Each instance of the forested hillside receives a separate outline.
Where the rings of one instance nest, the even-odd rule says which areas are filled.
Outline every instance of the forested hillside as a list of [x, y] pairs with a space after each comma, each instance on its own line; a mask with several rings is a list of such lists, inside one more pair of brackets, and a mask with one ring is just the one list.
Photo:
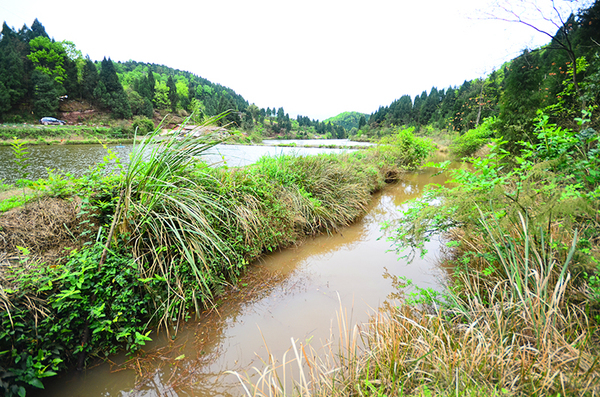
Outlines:
[[331, 123], [343, 127], [346, 131], [350, 131], [354, 128], [359, 129], [366, 125], [369, 117], [369, 115], [357, 112], [344, 112], [332, 117], [325, 120], [324, 119], [324, 123]]
[[[239, 112], [245, 111], [249, 103], [232, 90], [190, 73], [172, 69], [161, 65], [145, 64], [132, 61], [115, 63], [106, 58], [99, 62], [94, 62], [79, 51], [72, 42], [51, 39], [42, 24], [36, 19], [30, 28], [24, 26], [17, 32], [3, 23], [0, 45], [0, 120], [17, 122], [29, 120], [32, 114], [37, 118], [45, 116], [58, 116], [59, 110], [66, 110], [63, 104], [72, 100], [85, 101], [90, 108], [111, 113], [114, 119], [130, 119], [135, 115], [153, 118], [155, 110], [168, 110], [174, 112], [181, 110], [189, 112], [200, 109], [210, 116], [229, 109]], [[231, 121], [236, 121], [237, 114], [232, 112]]]
[[[513, 142], [531, 138], [525, 131], [532, 131], [532, 124], [538, 109], [550, 116], [552, 121], [564, 127], [574, 127], [576, 118], [581, 116], [581, 109], [597, 108], [599, 101], [600, 75], [600, 2], [596, 1], [590, 8], [568, 18], [556, 32], [548, 32], [553, 38], [546, 46], [533, 50], [524, 50], [520, 56], [505, 64], [487, 77], [464, 82], [461, 86], [442, 89], [434, 87], [413, 99], [408, 95], [403, 95], [389, 105], [380, 107], [369, 119], [369, 128], [373, 129], [395, 125], [402, 125], [420, 127], [429, 125], [435, 128], [465, 132], [481, 124], [484, 119], [492, 116], [497, 117], [496, 127], [501, 135]], [[591, 126], [597, 128], [597, 122]], [[561, 20], [555, 15], [556, 21]]]
[[3, 23], [0, 42], [0, 122], [32, 122], [46, 116], [64, 118], [71, 123], [98, 122], [99, 114], [110, 115], [112, 120], [130, 120], [135, 117], [144, 117], [158, 121], [167, 113], [184, 117], [194, 114], [193, 122], [228, 111], [228, 115], [219, 122], [249, 131], [256, 129], [258, 133], [265, 135], [279, 134], [288, 137], [305, 137], [316, 134], [331, 137], [343, 138], [347, 135], [344, 129], [331, 123], [324, 123], [299, 115], [292, 120], [282, 107], [260, 108], [249, 102], [233, 90], [189, 72], [173, 69], [167, 66], [133, 61], [115, 62], [108, 58], [95, 62], [81, 53], [71, 41], [56, 41], [50, 37], [41, 23], [36, 19], [30, 28], [26, 26], [17, 31]]

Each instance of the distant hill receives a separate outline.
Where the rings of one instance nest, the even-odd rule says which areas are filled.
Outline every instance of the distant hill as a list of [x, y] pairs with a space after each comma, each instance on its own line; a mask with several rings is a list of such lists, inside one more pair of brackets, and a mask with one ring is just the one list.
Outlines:
[[330, 123], [341, 126], [349, 132], [352, 128], [358, 128], [359, 122], [361, 117], [365, 117], [365, 121], [368, 122], [370, 115], [357, 112], [344, 112], [332, 117], [327, 119], [322, 122], [325, 123]]

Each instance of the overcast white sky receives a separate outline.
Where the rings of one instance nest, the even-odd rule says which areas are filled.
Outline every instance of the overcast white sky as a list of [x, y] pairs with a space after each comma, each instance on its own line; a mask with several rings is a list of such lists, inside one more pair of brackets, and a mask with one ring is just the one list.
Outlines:
[[[188, 71], [232, 89], [260, 107], [283, 107], [293, 118], [298, 114], [322, 120], [345, 111], [357, 111], [369, 114], [405, 94], [417, 95], [433, 86], [439, 88], [460, 85], [463, 81], [486, 75], [527, 47], [535, 47], [549, 42], [547, 37], [519, 24], [481, 19], [481, 10], [487, 10], [490, 0], [301, 0], [172, 0], [165, 2], [110, 0], [91, 2], [76, 0], [0, 0], [0, 18], [16, 30], [38, 18], [50, 36], [57, 40], [70, 40], [94, 61], [108, 56], [114, 61], [132, 60], [160, 64]], [[537, 0], [542, 5], [549, 5], [551, 0]], [[578, 1], [566, 3], [576, 8]]]

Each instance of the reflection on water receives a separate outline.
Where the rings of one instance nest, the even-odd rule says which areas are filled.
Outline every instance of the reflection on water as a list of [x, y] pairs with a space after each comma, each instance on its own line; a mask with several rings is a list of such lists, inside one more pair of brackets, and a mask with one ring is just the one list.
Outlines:
[[[123, 164], [127, 164], [132, 148], [132, 144], [122, 145], [107, 145], [106, 148], [99, 144], [92, 145], [33, 145], [27, 147], [29, 160], [25, 171], [29, 173], [28, 178], [34, 180], [48, 177], [47, 169], [69, 173], [77, 177], [82, 175], [93, 166], [101, 162], [108, 154], [108, 150], [112, 151], [120, 160]], [[243, 166], [252, 164], [265, 155], [276, 156], [283, 154], [291, 154], [308, 155], [324, 153], [338, 153], [351, 150], [338, 149], [275, 147], [232, 145], [217, 145], [206, 152], [202, 160], [211, 165], [220, 165], [224, 164], [231, 167]], [[19, 172], [12, 149], [8, 146], [0, 146], [0, 182], [11, 184], [22, 177]]]
[[[190, 322], [181, 329], [176, 340], [168, 341], [164, 335], [153, 336], [155, 340], [146, 350], [146, 356], [133, 358], [123, 366], [104, 364], [88, 370], [83, 374], [68, 374], [49, 381], [43, 396], [222, 396], [243, 394], [236, 378], [225, 371], [232, 370], [251, 373], [251, 367], [263, 368], [260, 357], [267, 357], [266, 340], [270, 354], [279, 359], [290, 346], [290, 338], [302, 341], [312, 339], [317, 342], [328, 338], [340, 304], [351, 312], [351, 322], [366, 322], [370, 315], [395, 289], [387, 274], [406, 277], [422, 287], [440, 288], [442, 273], [435, 265], [440, 243], [435, 240], [425, 245], [430, 254], [408, 265], [390, 250], [390, 243], [381, 237], [380, 226], [383, 221], [396, 219], [406, 200], [419, 196], [427, 182], [444, 183], [444, 175], [432, 177], [433, 169], [406, 174], [402, 182], [389, 186], [374, 197], [367, 215], [353, 225], [342, 229], [337, 233], [310, 238], [298, 246], [282, 250], [267, 256], [253, 264], [238, 285], [240, 289], [233, 288], [223, 299], [217, 311], [206, 313], [196, 322]], [[120, 356], [112, 359], [116, 363], [122, 363], [126, 359]]]

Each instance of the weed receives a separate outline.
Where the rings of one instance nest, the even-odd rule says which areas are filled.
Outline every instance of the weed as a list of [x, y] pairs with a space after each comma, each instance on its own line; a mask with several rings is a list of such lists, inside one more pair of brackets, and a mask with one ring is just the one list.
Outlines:
[[[3, 353], [0, 388], [10, 395], [23, 395], [26, 385], [43, 388], [41, 379], [52, 375], [73, 361], [78, 352], [85, 349], [89, 355], [101, 354], [102, 356], [116, 352], [119, 346], [124, 346], [130, 351], [136, 351], [147, 339], [146, 323], [143, 319], [152, 317], [151, 306], [152, 299], [144, 285], [150, 284], [155, 288], [160, 289], [161, 280], [140, 280], [137, 274], [137, 267], [130, 257], [122, 253], [112, 253], [100, 272], [96, 271], [103, 247], [97, 244], [87, 249], [73, 252], [66, 264], [49, 266], [28, 260], [29, 253], [26, 248], [21, 248], [22, 253], [20, 265], [11, 266], [1, 277], [3, 292], [0, 302], [5, 309], [0, 315], [0, 349]], [[79, 337], [83, 326], [88, 321], [91, 332], [91, 342], [84, 345]]]
[[19, 173], [22, 179], [26, 179], [29, 174], [26, 170], [29, 165], [29, 152], [23, 142], [15, 137], [11, 143], [12, 150], [14, 155], [15, 159], [14, 161], [18, 168]]

